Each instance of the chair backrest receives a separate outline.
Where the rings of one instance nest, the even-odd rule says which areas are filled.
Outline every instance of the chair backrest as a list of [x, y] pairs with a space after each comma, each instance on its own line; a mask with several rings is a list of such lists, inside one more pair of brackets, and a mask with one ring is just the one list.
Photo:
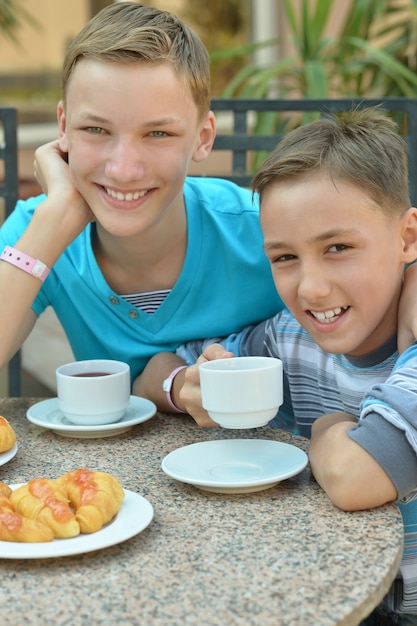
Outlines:
[[[0, 107], [0, 197], [4, 202], [4, 219], [14, 210], [18, 197], [18, 160], [17, 137], [17, 109], [9, 107]], [[21, 396], [21, 358], [20, 351], [9, 361], [8, 370], [8, 390], [9, 396]]]
[[282, 137], [277, 134], [256, 134], [253, 128], [253, 116], [260, 113], [291, 114], [318, 113], [322, 118], [331, 113], [349, 110], [354, 107], [362, 107], [380, 106], [390, 113], [401, 116], [401, 131], [408, 145], [410, 193], [412, 202], [415, 207], [417, 199], [417, 98], [389, 98], [367, 99], [352, 98], [340, 99], [242, 99], [238, 98], [224, 99], [212, 99], [211, 108], [215, 113], [226, 112], [232, 115], [232, 125], [229, 133], [218, 133], [212, 150], [232, 151], [232, 171], [218, 175], [233, 181], [242, 186], [249, 186], [252, 176], [248, 154], [258, 151], [271, 151]]
[[18, 171], [17, 148], [17, 112], [15, 108], [5, 107], [0, 107], [0, 160], [2, 164], [0, 180], [0, 197], [4, 198], [5, 210], [5, 217], [9, 215], [13, 210], [17, 201], [18, 195]]

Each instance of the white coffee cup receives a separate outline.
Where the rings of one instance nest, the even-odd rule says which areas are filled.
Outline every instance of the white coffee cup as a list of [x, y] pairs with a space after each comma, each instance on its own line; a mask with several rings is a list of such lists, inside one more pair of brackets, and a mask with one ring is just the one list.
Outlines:
[[116, 422], [122, 418], [129, 404], [131, 391], [130, 368], [127, 363], [114, 360], [95, 359], [68, 363], [57, 368], [56, 374], [58, 405], [67, 420], [74, 424], [87, 426], [108, 424]]
[[227, 428], [253, 428], [266, 425], [277, 414], [279, 406], [283, 403], [282, 361], [272, 357], [258, 357], [254, 356], [220, 359], [211, 361], [201, 364], [199, 368], [202, 399], [202, 405], [207, 411], [212, 420], [221, 426]]

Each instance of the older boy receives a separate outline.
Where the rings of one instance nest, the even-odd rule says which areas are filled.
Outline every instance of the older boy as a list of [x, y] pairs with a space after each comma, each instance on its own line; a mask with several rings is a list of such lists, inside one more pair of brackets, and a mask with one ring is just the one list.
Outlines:
[[[417, 208], [409, 208], [405, 145], [391, 120], [376, 110], [364, 110], [313, 123], [289, 133], [267, 159], [253, 180], [253, 187], [260, 197], [264, 248], [270, 262], [276, 286], [288, 308], [269, 320], [224, 339], [223, 346], [210, 345], [214, 340], [190, 343], [179, 350], [179, 354], [191, 362], [202, 352], [200, 360], [250, 354], [264, 354], [281, 358], [284, 366], [286, 397], [283, 418], [294, 415], [295, 425], [301, 434], [311, 438], [310, 461], [314, 475], [336, 505], [347, 510], [370, 508], [398, 499], [403, 513], [405, 528], [405, 550], [399, 578], [387, 598], [387, 608], [381, 610], [386, 617], [392, 609], [400, 613], [417, 615], [417, 543], [415, 537], [417, 517], [417, 344], [413, 345], [399, 357], [396, 348], [397, 311], [405, 265], [417, 258]], [[205, 413], [202, 409], [197, 365], [187, 371], [185, 384], [173, 400], [203, 424]], [[417, 623], [417, 618], [394, 615], [391, 623]], [[173, 365], [173, 354], [165, 357]]]
[[172, 14], [132, 2], [113, 3], [93, 18], [69, 46], [63, 66], [63, 98], [58, 105], [59, 139], [36, 151], [36, 173], [47, 195], [20, 202], [0, 231], [0, 367], [4, 366], [32, 330], [36, 317], [52, 305], [64, 328], [76, 358], [114, 358], [130, 363], [133, 379], [140, 373], [150, 357], [161, 350], [174, 350], [180, 343], [196, 337], [226, 334], [273, 314], [283, 306], [276, 294], [268, 263], [263, 253], [257, 208], [253, 206], [250, 192], [222, 180], [185, 178], [190, 162], [204, 160], [210, 152], [215, 134], [215, 120], [210, 108], [208, 53], [195, 33]]

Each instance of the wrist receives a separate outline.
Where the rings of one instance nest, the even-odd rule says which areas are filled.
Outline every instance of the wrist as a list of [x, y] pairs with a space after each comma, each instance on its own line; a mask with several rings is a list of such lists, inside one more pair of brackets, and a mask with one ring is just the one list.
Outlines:
[[179, 399], [178, 394], [174, 392], [174, 383], [177, 382], [176, 388], [178, 388], [178, 382], [177, 377], [179, 373], [183, 370], [187, 368], [187, 365], [176, 367], [171, 373], [163, 382], [162, 388], [165, 393], [166, 399], [170, 409], [177, 413], [185, 413], [177, 404]]
[[12, 265], [43, 282], [45, 281], [50, 272], [50, 268], [41, 260], [30, 256], [24, 252], [6, 245], [0, 256], [1, 260], [6, 262]]
[[59, 220], [54, 216], [50, 218], [50, 214], [45, 213], [41, 216], [35, 211], [32, 218], [27, 227], [15, 244], [18, 249], [35, 258], [40, 258], [45, 262], [47, 266], [52, 267], [71, 242], [64, 227], [63, 220]]
[[92, 214], [88, 209], [83, 198], [78, 193], [78, 197], [71, 202], [63, 197], [59, 199], [48, 196], [36, 207], [31, 221], [28, 226], [27, 231], [30, 232], [31, 240], [36, 233], [35, 242], [39, 237], [42, 242], [47, 241], [52, 250], [56, 250], [58, 257], [85, 228], [92, 219]]

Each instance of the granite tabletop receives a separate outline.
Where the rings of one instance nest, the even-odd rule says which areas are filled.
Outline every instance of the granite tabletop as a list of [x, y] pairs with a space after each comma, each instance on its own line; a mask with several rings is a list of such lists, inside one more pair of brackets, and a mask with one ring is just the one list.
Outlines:
[[170, 451], [195, 442], [224, 439], [265, 439], [286, 442], [307, 450], [308, 441], [269, 427], [243, 431], [199, 428], [189, 417], [158, 414], [128, 431], [113, 437], [86, 439], [65, 437], [31, 423], [26, 418], [26, 410], [40, 398], [8, 398], [0, 401], [0, 414], [8, 418], [17, 434], [18, 450], [14, 458], [0, 467], [0, 480], [14, 485], [38, 477], [55, 478], [70, 470], [82, 467], [109, 472], [116, 476], [124, 487], [145, 497], [154, 507], [154, 516], [149, 526], [129, 540], [100, 550], [57, 558], [19, 559], [0, 558], [1, 626], [80, 626], [110, 624], [121, 626], [305, 626], [356, 625], [379, 603], [395, 577], [401, 556], [403, 537], [401, 516], [396, 505], [387, 505], [371, 511], [345, 513], [334, 507], [306, 468], [299, 474], [265, 490], [246, 494], [211, 493], [172, 479], [161, 470], [161, 461]]

